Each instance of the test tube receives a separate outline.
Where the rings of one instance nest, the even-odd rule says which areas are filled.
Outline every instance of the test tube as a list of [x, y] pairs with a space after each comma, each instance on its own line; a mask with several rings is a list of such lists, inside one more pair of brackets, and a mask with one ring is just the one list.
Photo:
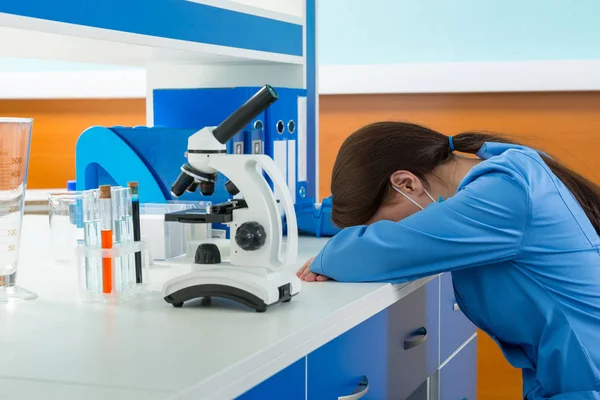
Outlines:
[[[117, 187], [113, 187], [111, 191], [112, 207], [113, 235], [113, 243], [122, 246], [132, 245], [133, 240], [132, 201], [131, 193], [129, 188]], [[132, 289], [135, 285], [135, 261], [133, 253], [116, 258], [114, 267], [116, 288], [117, 292], [124, 292]]]
[[[102, 222], [99, 198], [99, 191], [95, 189], [82, 192], [82, 204], [83, 216], [82, 214], [84, 233], [84, 247], [101, 247], [101, 226]], [[97, 259], [85, 257], [85, 283], [86, 291], [96, 293], [101, 292], [100, 284], [101, 280], [101, 261]]]
[[[102, 220], [101, 241], [102, 249], [111, 249], [113, 245], [112, 218], [111, 205], [111, 187], [108, 185], [102, 185], [100, 188], [100, 207]], [[102, 293], [109, 294], [113, 292], [113, 265], [111, 257], [103, 257], [102, 262]]]
[[[137, 242], [141, 240], [140, 218], [139, 197], [139, 189], [138, 182], [128, 182], [128, 186], [130, 190], [131, 197], [132, 203], [132, 215], [133, 235], [133, 239]], [[140, 251], [135, 254], [135, 280], [136, 284], [140, 284], [143, 282], [142, 269], [142, 255]]]

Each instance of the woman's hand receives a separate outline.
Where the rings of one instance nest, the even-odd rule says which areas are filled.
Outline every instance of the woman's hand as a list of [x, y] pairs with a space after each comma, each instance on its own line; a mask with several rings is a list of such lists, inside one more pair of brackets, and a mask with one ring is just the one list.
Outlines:
[[319, 282], [331, 279], [325, 276], [317, 274], [310, 271], [310, 267], [314, 259], [314, 257], [310, 259], [298, 270], [296, 274], [300, 279], [304, 281], [309, 282], [319, 281]]

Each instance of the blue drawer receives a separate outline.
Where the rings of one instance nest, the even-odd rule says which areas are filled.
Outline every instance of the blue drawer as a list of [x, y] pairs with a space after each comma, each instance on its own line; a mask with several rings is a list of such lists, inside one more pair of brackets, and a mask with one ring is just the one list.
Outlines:
[[476, 400], [477, 378], [477, 337], [474, 337], [468, 344], [452, 357], [440, 370], [440, 400]]
[[471, 336], [476, 332], [476, 327], [465, 316], [456, 303], [451, 275], [450, 273], [445, 273], [441, 276], [440, 321], [441, 342], [440, 345], [440, 358], [442, 363], [461, 345]]
[[389, 315], [389, 337], [388, 342], [389, 374], [388, 399], [405, 399], [433, 374], [439, 366], [439, 277], [427, 284], [393, 305], [388, 309]]
[[253, 388], [236, 399], [240, 400], [253, 400], [276, 399], [305, 400], [305, 358], [302, 358], [293, 364]]
[[[371, 399], [375, 400], [391, 398], [387, 394], [387, 338], [388, 316], [387, 310], [384, 310], [308, 355], [307, 360], [308, 382], [308, 399], [323, 400], [334, 400], [341, 396], [351, 395], [359, 385], [363, 377], [368, 378], [369, 388], [368, 393], [361, 399]], [[282, 397], [268, 397], [272, 398], [284, 398]]]

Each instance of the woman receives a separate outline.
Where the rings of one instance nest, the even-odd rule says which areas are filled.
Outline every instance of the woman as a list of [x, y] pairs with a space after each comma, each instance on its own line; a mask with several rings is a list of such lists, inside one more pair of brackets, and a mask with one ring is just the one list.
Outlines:
[[[319, 255], [297, 272], [304, 281], [322, 281], [330, 278], [338, 281], [365, 282], [376, 281], [403, 282], [451, 270], [457, 301], [469, 319], [498, 342], [509, 362], [523, 371], [524, 399], [600, 399], [600, 188], [548, 156], [493, 135], [478, 133], [464, 133], [450, 138], [421, 126], [396, 122], [380, 122], [361, 128], [346, 140], [337, 156], [332, 175], [333, 221], [344, 229], [327, 243]], [[474, 154], [479, 158], [458, 156], [454, 152]]]

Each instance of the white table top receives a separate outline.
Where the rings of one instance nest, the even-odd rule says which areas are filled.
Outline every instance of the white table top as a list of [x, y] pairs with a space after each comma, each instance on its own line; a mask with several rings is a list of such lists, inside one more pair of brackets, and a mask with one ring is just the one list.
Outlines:
[[[85, 304], [76, 301], [76, 272], [74, 267], [52, 265], [48, 251], [48, 216], [25, 216], [18, 284], [39, 294], [38, 300], [0, 306], [0, 347], [3, 351], [0, 366], [0, 385], [3, 397], [35, 398], [138, 399], [225, 399], [237, 396], [426, 283], [428, 279], [412, 282], [408, 285], [319, 283], [304, 284], [301, 292], [289, 303], [274, 306], [261, 314], [231, 303], [215, 301], [211, 307], [187, 306], [177, 309], [166, 303], [158, 291], [136, 300], [120, 305]], [[298, 265], [317, 253], [327, 240], [312, 238], [301, 238]], [[151, 277], [155, 289], [159, 289], [166, 278], [179, 272], [164, 267], [152, 270]]]

